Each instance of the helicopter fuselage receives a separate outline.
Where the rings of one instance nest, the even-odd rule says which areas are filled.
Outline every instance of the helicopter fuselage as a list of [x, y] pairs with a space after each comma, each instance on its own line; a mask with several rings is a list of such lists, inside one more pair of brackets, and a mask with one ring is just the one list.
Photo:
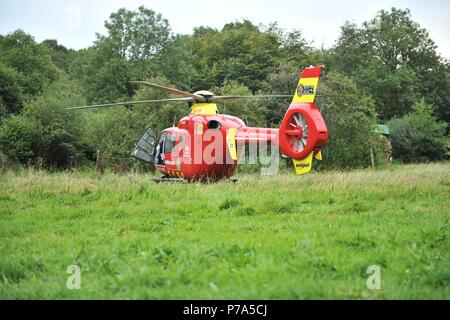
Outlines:
[[231, 177], [235, 173], [238, 163], [238, 153], [242, 153], [242, 149], [238, 151], [238, 145], [242, 145], [262, 142], [277, 143], [278, 139], [278, 129], [251, 128], [246, 126], [243, 120], [233, 116], [217, 114], [192, 114], [181, 119], [177, 127], [165, 129], [160, 135], [154, 151], [154, 163], [156, 170], [166, 176], [184, 178], [188, 180], [218, 180]]

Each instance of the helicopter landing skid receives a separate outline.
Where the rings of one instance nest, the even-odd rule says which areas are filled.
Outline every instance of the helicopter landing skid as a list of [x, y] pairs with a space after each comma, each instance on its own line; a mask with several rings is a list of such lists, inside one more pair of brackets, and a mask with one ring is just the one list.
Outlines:
[[161, 183], [187, 183], [187, 181], [183, 178], [181, 178], [169, 177], [164, 176], [160, 178], [156, 178], [152, 179], [152, 181], [158, 184]]
[[[156, 178], [152, 179], [152, 181], [158, 184], [163, 183], [189, 183], [189, 181], [183, 178], [168, 177], [164, 176], [160, 178]], [[228, 178], [221, 181], [235, 184], [236, 182], [237, 184], [238, 180], [237, 178]], [[204, 183], [212, 183], [217, 182], [219, 181], [204, 181]]]

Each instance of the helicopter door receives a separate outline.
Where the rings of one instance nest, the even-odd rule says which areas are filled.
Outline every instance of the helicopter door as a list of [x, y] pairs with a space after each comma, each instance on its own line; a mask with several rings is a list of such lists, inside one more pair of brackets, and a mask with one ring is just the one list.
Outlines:
[[149, 163], [154, 163], [155, 159], [154, 154], [155, 145], [157, 136], [155, 132], [152, 128], [149, 128], [137, 144], [134, 149], [131, 155], [135, 158], [144, 162]]

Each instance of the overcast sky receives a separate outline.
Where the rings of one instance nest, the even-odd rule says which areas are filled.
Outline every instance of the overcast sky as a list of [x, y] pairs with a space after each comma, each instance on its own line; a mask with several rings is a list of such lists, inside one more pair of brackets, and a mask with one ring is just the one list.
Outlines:
[[302, 31], [306, 39], [313, 42], [315, 46], [331, 46], [339, 35], [339, 29], [346, 20], [360, 23], [375, 16], [376, 12], [382, 9], [389, 9], [393, 6], [400, 8], [407, 8], [411, 10], [413, 19], [429, 30], [431, 36], [438, 46], [438, 50], [445, 58], [450, 58], [450, 0], [409, 0], [342, 0], [338, 1], [328, 0], [230, 0], [224, 1], [198, 0], [61, 0], [0, 0], [0, 34], [5, 34], [20, 28], [33, 35], [38, 42], [51, 37], [67, 47], [77, 49], [90, 46], [95, 38], [95, 32], [104, 33], [104, 22], [112, 12], [122, 7], [133, 9], [143, 5], [161, 14], [168, 20], [173, 31], [184, 34], [191, 33], [195, 26], [205, 25], [221, 29], [224, 24], [246, 18], [257, 24], [267, 24], [278, 21], [280, 26], [287, 30], [298, 29]]

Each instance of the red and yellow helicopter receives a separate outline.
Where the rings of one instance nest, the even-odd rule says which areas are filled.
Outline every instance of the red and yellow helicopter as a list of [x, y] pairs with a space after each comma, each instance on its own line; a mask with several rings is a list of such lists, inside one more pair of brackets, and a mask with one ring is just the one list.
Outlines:
[[253, 96], [216, 96], [208, 91], [199, 91], [192, 94], [187, 92], [143, 81], [132, 82], [168, 92], [179, 97], [159, 100], [137, 101], [97, 105], [69, 108], [70, 110], [146, 104], [161, 102], [186, 102], [191, 108], [191, 114], [181, 119], [178, 126], [166, 129], [158, 136], [153, 129], [149, 128], [130, 154], [141, 161], [154, 164], [157, 171], [161, 172], [166, 177], [172, 177], [183, 178], [190, 181], [218, 180], [231, 177], [235, 171], [242, 156], [239, 146], [258, 144], [267, 144], [278, 147], [283, 156], [292, 158], [296, 172], [299, 175], [311, 172], [313, 157], [322, 161], [321, 149], [328, 139], [328, 131], [322, 115], [314, 103], [321, 71], [323, 66], [310, 67], [303, 70], [292, 102], [286, 113], [279, 129], [247, 127], [243, 120], [233, 116], [218, 113], [217, 102], [235, 99], [268, 98], [283, 98], [291, 96], [279, 95]]

